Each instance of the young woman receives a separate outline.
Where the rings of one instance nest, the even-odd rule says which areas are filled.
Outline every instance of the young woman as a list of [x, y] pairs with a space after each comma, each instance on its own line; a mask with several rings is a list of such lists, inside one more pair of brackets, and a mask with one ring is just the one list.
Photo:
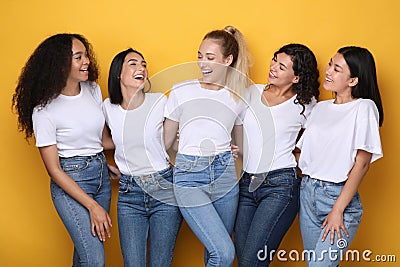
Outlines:
[[245, 137], [244, 142], [244, 148], [243, 173], [240, 182], [240, 192], [239, 205], [235, 228], [235, 243], [239, 266], [269, 266], [275, 252], [296, 216], [299, 206], [299, 192], [300, 180], [297, 173], [297, 164], [294, 153], [295, 145], [300, 132], [309, 116], [319, 94], [318, 72], [316, 58], [310, 49], [301, 44], [288, 44], [276, 51], [271, 61], [267, 85], [258, 84], [250, 87], [250, 96], [249, 107], [244, 118], [243, 125]]
[[145, 93], [144, 88], [148, 79], [147, 64], [142, 54], [130, 48], [117, 54], [112, 61], [109, 74], [108, 84], [109, 98], [104, 101], [104, 112], [115, 146], [115, 161], [121, 173], [118, 201], [118, 221], [120, 241], [125, 266], [140, 267], [146, 267], [147, 245], [149, 240], [149, 266], [159, 267], [171, 265], [175, 243], [181, 223], [182, 217], [175, 201], [172, 183], [172, 170], [164, 147], [162, 134], [164, 117], [164, 107], [167, 100], [165, 95], [161, 93]]
[[104, 266], [105, 262], [103, 243], [110, 234], [111, 220], [108, 214], [110, 204], [111, 190], [106, 161], [103, 153], [102, 140], [102, 134], [105, 122], [101, 107], [102, 99], [100, 88], [95, 82], [98, 76], [98, 69], [90, 44], [83, 36], [76, 34], [58, 34], [48, 38], [39, 45], [28, 60], [20, 76], [13, 99], [13, 103], [19, 115], [18, 120], [20, 129], [25, 132], [26, 138], [30, 138], [34, 134], [41, 156], [51, 180], [50, 186], [53, 202], [58, 213], [73, 240], [74, 246], [73, 266]]
[[358, 47], [342, 47], [331, 59], [325, 73], [324, 88], [335, 93], [335, 99], [320, 102], [315, 107], [302, 137], [297, 145], [301, 150], [299, 166], [305, 175], [302, 180], [300, 195], [300, 209], [299, 216], [304, 248], [315, 252], [307, 260], [309, 266], [338, 266], [341, 257], [352, 241], [358, 228], [363, 210], [357, 190], [371, 163], [382, 156], [379, 128], [383, 121], [383, 110], [377, 82], [376, 71], [373, 56], [367, 49]]
[[198, 51], [198, 64], [203, 76], [198, 80], [191, 80], [175, 85], [170, 94], [166, 107], [164, 128], [165, 132], [165, 142], [167, 149], [173, 144], [179, 127], [179, 144], [174, 171], [174, 182], [178, 204], [186, 222], [205, 247], [205, 266], [231, 266], [234, 260], [234, 248], [231, 236], [234, 225], [238, 200], [237, 177], [233, 158], [230, 151], [231, 133], [234, 126], [242, 124], [238, 118], [245, 108], [245, 104], [240, 98], [248, 84], [248, 56], [243, 38], [240, 32], [232, 27], [227, 27], [223, 30], [216, 30], [205, 35]]

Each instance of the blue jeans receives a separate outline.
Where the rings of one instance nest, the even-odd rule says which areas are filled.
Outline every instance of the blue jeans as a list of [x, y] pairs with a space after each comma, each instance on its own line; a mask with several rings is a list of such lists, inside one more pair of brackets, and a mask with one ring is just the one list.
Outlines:
[[318, 180], [306, 175], [302, 180], [300, 194], [300, 206], [299, 219], [304, 248], [308, 255], [306, 258], [308, 265], [318, 267], [338, 266], [340, 261], [341, 255], [345, 255], [345, 252], [353, 239], [359, 226], [363, 212], [363, 208], [361, 203], [359, 193], [356, 194], [346, 208], [343, 214], [344, 218], [344, 224], [350, 236], [346, 237], [342, 231], [342, 240], [338, 240], [336, 232], [335, 237], [334, 244], [330, 244], [329, 234], [323, 243], [322, 240], [322, 235], [325, 229], [320, 228], [326, 217], [332, 209], [345, 183], [335, 183]]
[[[98, 237], [94, 237], [91, 232], [91, 226], [90, 215], [87, 209], [69, 195], [52, 180], [50, 186], [53, 203], [59, 215], [71, 237], [74, 244], [74, 249], [73, 266], [91, 266], [96, 267], [105, 265], [105, 257], [103, 244]], [[64, 172], [70, 177], [91, 197], [108, 212], [110, 207], [111, 193], [111, 188], [106, 161], [104, 154], [102, 152], [92, 156], [79, 156], [68, 158], [60, 158], [60, 165]]]
[[233, 158], [230, 152], [225, 152], [214, 156], [194, 156], [177, 154], [174, 172], [175, 193], [180, 209], [185, 220], [194, 233], [205, 247], [204, 260], [207, 267], [216, 266], [227, 267], [233, 264], [235, 253], [234, 246], [231, 237], [235, 220], [238, 202], [238, 195], [239, 191], [237, 183], [237, 177]]
[[118, 199], [118, 221], [120, 241], [125, 267], [145, 267], [148, 241], [150, 234], [149, 255], [149, 266], [156, 267], [171, 266], [176, 239], [182, 222], [182, 217], [178, 207], [172, 204], [172, 199], [174, 199], [174, 193], [172, 185], [172, 169], [168, 168], [164, 170], [150, 175], [140, 176], [133, 176], [121, 175]]
[[236, 250], [238, 261], [240, 267], [268, 266], [272, 260], [273, 255], [279, 246], [284, 236], [296, 217], [299, 207], [299, 191], [300, 183], [296, 168], [284, 168], [256, 175], [257, 179], [262, 178], [264, 180], [258, 188], [253, 192], [249, 189], [252, 178], [251, 174], [244, 172], [240, 181], [240, 192], [239, 205], [235, 228], [235, 233], [234, 237]]

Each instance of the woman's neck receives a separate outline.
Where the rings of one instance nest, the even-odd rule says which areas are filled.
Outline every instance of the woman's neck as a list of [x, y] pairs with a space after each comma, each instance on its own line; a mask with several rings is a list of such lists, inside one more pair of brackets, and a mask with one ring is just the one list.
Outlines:
[[278, 97], [290, 98], [296, 94], [291, 84], [283, 87], [279, 87], [273, 84], [270, 84], [266, 85], [264, 90], [268, 90], [271, 93]]
[[68, 96], [74, 96], [79, 94], [81, 89], [79, 83], [75, 83], [69, 82], [67, 80], [67, 85], [61, 90], [61, 94]]
[[122, 92], [123, 98], [121, 103], [121, 107], [126, 110], [132, 110], [137, 108], [141, 105], [143, 104], [145, 97], [145, 93], [140, 89], [136, 90], [122, 90]]

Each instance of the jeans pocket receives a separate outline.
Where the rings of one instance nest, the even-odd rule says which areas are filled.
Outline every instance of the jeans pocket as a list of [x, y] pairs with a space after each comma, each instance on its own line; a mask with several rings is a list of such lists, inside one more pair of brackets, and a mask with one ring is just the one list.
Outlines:
[[325, 195], [329, 198], [335, 200], [337, 199], [340, 194], [343, 187], [342, 185], [337, 185], [325, 184], [322, 186], [322, 190]]
[[131, 186], [133, 186], [129, 181], [120, 179], [119, 184], [119, 188], [118, 192], [121, 194], [123, 194], [128, 193]]
[[198, 157], [194, 156], [179, 154], [178, 154], [175, 161], [175, 166], [174, 175], [179, 174], [182, 172], [190, 172], [194, 171], [197, 165]]
[[85, 159], [75, 159], [71, 160], [66, 160], [60, 164], [63, 170], [66, 174], [70, 174], [80, 172], [88, 168], [90, 162]]

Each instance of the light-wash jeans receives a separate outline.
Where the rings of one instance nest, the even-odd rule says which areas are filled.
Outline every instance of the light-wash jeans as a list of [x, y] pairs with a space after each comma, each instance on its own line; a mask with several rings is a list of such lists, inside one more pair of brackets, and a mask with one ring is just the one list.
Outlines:
[[234, 225], [238, 203], [238, 195], [239, 191], [233, 157], [230, 152], [225, 152], [214, 156], [194, 156], [177, 154], [174, 172], [174, 179], [176, 198], [183, 216], [189, 226], [197, 237], [205, 247], [204, 260], [207, 267], [215, 266], [226, 267], [231, 266], [234, 260], [235, 252], [234, 246], [231, 237]]
[[338, 266], [342, 255], [344, 256], [357, 231], [362, 217], [363, 209], [358, 192], [357, 192], [344, 211], [344, 224], [349, 234], [347, 238], [342, 230], [342, 239], [338, 240], [337, 232], [335, 235], [334, 243], [330, 244], [330, 234], [322, 243], [322, 236], [325, 229], [321, 229], [321, 226], [326, 217], [332, 209], [345, 183], [338, 183], [328, 182], [312, 178], [306, 175], [302, 178], [300, 193], [300, 204], [299, 219], [304, 248], [307, 252], [307, 259], [308, 266], [317, 267], [334, 267]]
[[149, 260], [147, 266], [154, 267], [164, 267], [171, 266], [176, 239], [182, 222], [182, 217], [178, 207], [173, 204], [174, 194], [172, 183], [173, 178], [171, 167], [157, 173], [141, 176], [133, 176], [121, 175], [118, 199], [118, 223], [121, 248], [125, 267], [146, 267], [147, 247], [149, 240]]
[[[50, 186], [53, 203], [59, 215], [71, 237], [74, 244], [74, 249], [73, 266], [97, 267], [105, 265], [105, 257], [103, 244], [96, 235], [95, 238], [91, 232], [91, 226], [90, 215], [87, 209], [69, 195], [52, 180]], [[105, 155], [102, 152], [92, 156], [78, 156], [67, 158], [60, 158], [60, 164], [65, 173], [71, 177], [82, 189], [108, 212], [110, 207], [111, 193], [111, 188]]]

